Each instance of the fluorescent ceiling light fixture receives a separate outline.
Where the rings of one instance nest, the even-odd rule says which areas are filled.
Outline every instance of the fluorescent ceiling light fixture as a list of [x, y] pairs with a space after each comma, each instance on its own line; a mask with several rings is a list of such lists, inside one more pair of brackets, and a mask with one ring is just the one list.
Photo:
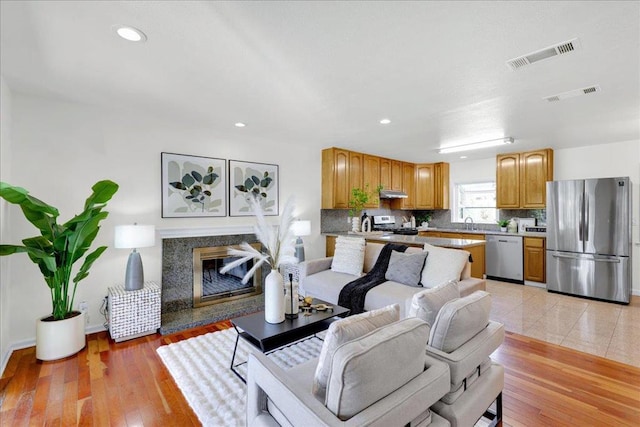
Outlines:
[[116, 33], [122, 38], [129, 41], [136, 42], [145, 42], [147, 39], [146, 35], [142, 31], [130, 26], [117, 26], [116, 29]]
[[246, 126], [246, 124], [241, 122], [238, 122], [234, 124], [236, 126], [234, 127], [242, 128]]
[[499, 146], [505, 144], [512, 144], [515, 140], [511, 137], [507, 137], [505, 138], [485, 141], [467, 144], [463, 145], [446, 147], [439, 149], [439, 153], [443, 154], [459, 152], [485, 148]]
[[384, 118], [379, 121], [380, 124], [390, 124], [391, 122], [391, 120], [387, 118]]

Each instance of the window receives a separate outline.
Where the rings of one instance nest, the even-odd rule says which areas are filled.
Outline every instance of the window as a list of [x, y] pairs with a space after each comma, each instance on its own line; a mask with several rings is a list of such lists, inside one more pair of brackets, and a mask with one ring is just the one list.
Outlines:
[[454, 191], [454, 197], [452, 213], [452, 222], [464, 222], [465, 218], [471, 217], [474, 223], [488, 223], [495, 224], [498, 214], [496, 207], [496, 186], [495, 182], [481, 182], [477, 183], [455, 184]]

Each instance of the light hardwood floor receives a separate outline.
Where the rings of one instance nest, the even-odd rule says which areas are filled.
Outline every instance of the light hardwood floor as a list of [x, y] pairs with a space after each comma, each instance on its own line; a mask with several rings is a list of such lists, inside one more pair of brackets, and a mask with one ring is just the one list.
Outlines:
[[[14, 352], [0, 381], [0, 426], [43, 425], [52, 426], [91, 425], [135, 426], [200, 425], [155, 351], [159, 346], [229, 327], [228, 321], [216, 324], [166, 336], [157, 334], [121, 343], [112, 342], [106, 332], [88, 335], [88, 346], [75, 356], [53, 362], [36, 362], [34, 347]], [[505, 386], [503, 396], [504, 426], [640, 426], [640, 368], [507, 331], [505, 341], [492, 357], [505, 366]], [[640, 308], [640, 303], [636, 298], [631, 307]]]

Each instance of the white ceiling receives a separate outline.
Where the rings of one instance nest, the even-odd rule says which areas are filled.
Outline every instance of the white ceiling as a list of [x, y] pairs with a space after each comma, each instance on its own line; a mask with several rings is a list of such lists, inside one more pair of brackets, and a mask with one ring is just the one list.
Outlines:
[[[493, 157], [497, 151], [520, 151], [544, 147], [562, 148], [640, 139], [640, 1], [496, 2], [308, 2], [39, 1], [1, 1], [1, 73], [11, 90], [115, 108], [147, 111], [227, 135], [248, 139], [304, 144], [314, 149], [337, 146], [405, 160], [424, 161], [456, 161], [461, 154], [439, 155], [436, 148], [506, 136], [515, 137], [516, 145], [467, 153], [470, 158]], [[581, 49], [513, 71], [504, 64], [507, 60], [578, 37]], [[145, 44], [128, 43], [115, 35], [113, 25], [126, 24], [142, 29], [149, 38]], [[543, 97], [598, 84], [602, 91], [549, 104]], [[248, 124], [243, 130], [232, 127], [237, 120]], [[393, 121], [387, 126], [378, 123], [386, 116]]]

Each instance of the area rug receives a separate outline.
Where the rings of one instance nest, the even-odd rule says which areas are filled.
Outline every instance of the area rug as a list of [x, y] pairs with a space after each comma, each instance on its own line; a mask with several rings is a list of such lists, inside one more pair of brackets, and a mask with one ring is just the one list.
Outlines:
[[[159, 347], [157, 352], [199, 420], [206, 427], [233, 426], [245, 426], [245, 404], [246, 386], [230, 369], [230, 363], [237, 334], [234, 328], [230, 328]], [[322, 346], [322, 339], [310, 338], [269, 354], [268, 357], [285, 370], [318, 356]], [[250, 344], [241, 339], [238, 344], [235, 365], [248, 359]], [[244, 364], [235, 369], [246, 379], [247, 365]], [[477, 422], [476, 427], [488, 425], [488, 420], [482, 419]], [[318, 335], [323, 336], [324, 332]]]
[[[205, 427], [222, 426], [245, 426], [245, 404], [246, 386], [230, 369], [230, 363], [237, 334], [233, 328], [207, 334], [159, 347], [157, 352], [199, 420]], [[317, 338], [310, 338], [269, 354], [269, 358], [284, 369], [295, 366], [318, 356], [323, 342]], [[248, 359], [250, 344], [240, 339], [234, 364], [242, 363]], [[244, 364], [235, 369], [246, 379], [247, 364]]]

